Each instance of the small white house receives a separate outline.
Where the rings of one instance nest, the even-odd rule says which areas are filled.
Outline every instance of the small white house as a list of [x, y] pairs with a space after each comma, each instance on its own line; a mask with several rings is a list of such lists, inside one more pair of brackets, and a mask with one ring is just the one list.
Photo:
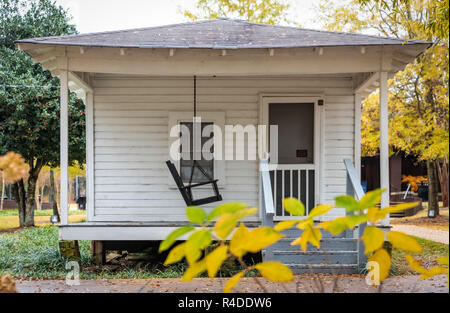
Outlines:
[[[335, 196], [346, 193], [348, 172], [343, 159], [349, 159], [360, 173], [360, 125], [361, 99], [380, 87], [381, 133], [381, 187], [388, 188], [388, 156], [387, 79], [410, 63], [430, 45], [426, 42], [346, 33], [330, 32], [252, 23], [245, 21], [220, 18], [212, 20], [138, 29], [22, 40], [17, 43], [19, 48], [25, 51], [61, 81], [61, 211], [60, 240], [161, 240], [177, 226], [186, 222], [185, 203], [166, 165], [166, 160], [172, 159], [186, 184], [192, 167], [190, 162], [173, 160], [169, 154], [171, 143], [178, 138], [170, 137], [170, 131], [174, 125], [193, 123], [195, 94], [195, 112], [205, 125], [213, 124], [225, 133], [234, 125], [278, 125], [278, 162], [271, 165], [270, 175], [261, 174], [258, 159], [200, 161], [205, 170], [216, 179], [223, 201], [239, 201], [261, 207], [260, 216], [248, 219], [258, 225], [264, 213], [273, 211], [275, 220], [288, 218], [281, 205], [281, 198], [292, 196], [302, 199], [310, 209], [317, 203], [333, 203]], [[87, 219], [85, 223], [69, 224], [67, 214], [67, 195], [68, 121], [67, 108], [68, 88], [85, 98], [87, 127]], [[336, 208], [326, 216], [330, 218], [345, 214], [343, 210]], [[211, 196], [211, 189], [199, 188], [199, 197]], [[223, 140], [224, 150], [238, 140]], [[269, 185], [271, 198], [262, 196]], [[210, 209], [221, 202], [214, 202], [203, 206]], [[383, 206], [388, 203], [387, 193], [383, 199]]]

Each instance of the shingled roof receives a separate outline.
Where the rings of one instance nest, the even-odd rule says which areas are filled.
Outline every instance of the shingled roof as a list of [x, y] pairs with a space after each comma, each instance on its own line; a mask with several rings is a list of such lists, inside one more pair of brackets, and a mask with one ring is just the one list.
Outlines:
[[209, 20], [136, 29], [83, 34], [68, 36], [33, 38], [17, 41], [24, 43], [48, 44], [55, 45], [111, 47], [138, 48], [194, 48], [227, 49], [266, 48], [289, 48], [312, 47], [341, 46], [357, 46], [417, 44], [427, 44], [426, 42], [413, 40], [406, 41], [401, 39], [349, 33], [323, 31], [292, 27], [252, 23], [247, 21], [223, 18]]

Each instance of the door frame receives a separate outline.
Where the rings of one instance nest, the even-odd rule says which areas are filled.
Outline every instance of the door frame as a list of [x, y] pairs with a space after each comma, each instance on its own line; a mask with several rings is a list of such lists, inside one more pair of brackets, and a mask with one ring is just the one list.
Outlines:
[[[315, 165], [315, 182], [314, 186], [315, 190], [314, 195], [315, 199], [314, 200], [315, 205], [323, 202], [321, 189], [322, 183], [323, 162], [324, 158], [323, 154], [324, 150], [324, 105], [319, 105], [319, 100], [324, 100], [324, 96], [320, 94], [260, 94], [260, 108], [259, 117], [261, 125], [266, 125], [266, 147], [269, 147], [269, 107], [269, 103], [314, 103], [314, 152], [314, 163], [309, 165]], [[277, 166], [275, 164], [273, 168]], [[261, 185], [261, 178], [260, 180], [259, 179]]]

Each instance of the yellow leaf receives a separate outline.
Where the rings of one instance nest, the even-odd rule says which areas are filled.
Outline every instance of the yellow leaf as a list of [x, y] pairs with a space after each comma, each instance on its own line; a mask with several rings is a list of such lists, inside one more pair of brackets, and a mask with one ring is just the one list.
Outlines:
[[402, 250], [411, 252], [416, 253], [421, 253], [423, 249], [422, 248], [422, 247], [415, 239], [410, 236], [400, 232], [394, 231], [390, 231], [387, 235], [387, 237], [390, 243], [395, 247]]
[[245, 209], [232, 213], [226, 213], [221, 216], [217, 221], [215, 225], [215, 232], [220, 238], [225, 240], [235, 227], [238, 221], [242, 218], [249, 215], [257, 213], [257, 208], [248, 208], [250, 209]]
[[378, 220], [378, 216], [377, 215], [379, 211], [379, 208], [377, 207], [369, 207], [367, 211], [367, 215], [370, 221], [372, 221], [374, 223]]
[[365, 254], [367, 254], [376, 250], [377, 250], [382, 247], [384, 240], [384, 233], [378, 228], [374, 226], [369, 226], [364, 230], [364, 234], [360, 239], [364, 241], [365, 249]]
[[184, 243], [182, 243], [172, 248], [167, 257], [164, 264], [164, 265], [168, 266], [167, 265], [175, 263], [181, 261], [185, 255], [185, 248], [186, 244]]
[[298, 222], [297, 227], [299, 229], [305, 229], [311, 226], [313, 226], [314, 222], [312, 218], [308, 217]]
[[380, 219], [384, 218], [386, 214], [390, 213], [394, 213], [399, 212], [406, 210], [410, 208], [416, 207], [419, 203], [417, 202], [411, 202], [407, 203], [401, 203], [397, 205], [393, 206], [386, 207], [379, 211], [379, 216], [376, 217], [379, 219]]
[[301, 236], [292, 242], [291, 241], [291, 245], [300, 245], [302, 250], [306, 251], [307, 247], [307, 243], [310, 242], [310, 243], [320, 249], [320, 245], [321, 235], [320, 229], [313, 227], [310, 226], [303, 232]]
[[276, 242], [285, 235], [279, 233], [275, 231], [270, 227], [260, 227], [253, 230], [248, 234], [247, 238], [248, 238], [245, 246], [245, 250], [255, 253], [260, 251], [270, 245]]
[[[427, 269], [421, 265], [421, 263], [415, 260], [411, 255], [407, 254], [406, 253], [405, 257], [411, 268], [412, 269], [417, 272], [421, 274], [420, 279], [421, 280], [422, 280], [438, 275], [443, 274], [447, 274], [448, 276], [448, 269], [443, 267], [440, 267], [436, 266], [429, 269]], [[447, 257], [447, 261], [448, 263], [448, 259]], [[441, 260], [444, 261], [445, 263], [445, 260]]]
[[302, 202], [295, 198], [291, 197], [292, 198], [287, 198], [283, 199], [283, 205], [286, 211], [288, 211], [291, 215], [296, 216], [301, 216], [305, 215], [305, 208]]
[[370, 207], [372, 207], [376, 205], [381, 201], [381, 197], [382, 193], [386, 191], [386, 189], [375, 189], [377, 190], [370, 191], [365, 194], [361, 199], [359, 202], [359, 205], [361, 210], [366, 209]]
[[365, 215], [350, 215], [345, 217], [347, 226], [347, 228], [352, 229], [355, 227], [355, 226], [367, 221], [368, 219], [367, 215], [363, 214]]
[[216, 274], [223, 262], [227, 257], [227, 246], [218, 246], [214, 251], [207, 255], [206, 260], [206, 266], [209, 277], [213, 278]]
[[322, 236], [321, 233], [320, 229], [314, 227], [310, 227], [311, 234], [309, 240], [309, 242], [313, 245], [318, 248], [320, 248], [320, 241]]
[[374, 262], [378, 263], [379, 267], [379, 280], [380, 282], [387, 278], [388, 277], [391, 265], [391, 259], [388, 253], [385, 249], [382, 248], [378, 250], [369, 258], [368, 262]]
[[260, 263], [255, 265], [255, 268], [260, 272], [262, 276], [272, 281], [279, 282], [287, 282], [293, 280], [293, 275], [291, 270], [285, 265], [279, 262], [273, 261], [266, 262]]
[[333, 220], [320, 223], [318, 226], [326, 230], [332, 234], [336, 235], [341, 233], [348, 228], [347, 224], [347, 220], [346, 217], [338, 217]]
[[437, 260], [438, 264], [443, 265], [449, 266], [449, 257], [439, 257]]
[[233, 235], [232, 239], [231, 239], [229, 247], [232, 254], [238, 257], [242, 257], [247, 251], [245, 249], [249, 232], [248, 228], [243, 224], [245, 223], [241, 223], [239, 227], [235, 232]]
[[421, 263], [415, 260], [411, 255], [407, 254], [406, 253], [405, 257], [411, 269], [419, 273], [423, 274], [426, 272], [426, 268], [422, 267]]
[[236, 285], [241, 277], [243, 277], [244, 273], [245, 272], [239, 272], [239, 273], [235, 275], [226, 282], [224, 290], [224, 293], [229, 293]]
[[322, 215], [326, 213], [332, 209], [333, 207], [333, 205], [327, 205], [321, 204], [312, 209], [309, 214], [308, 217], [314, 217]]
[[420, 280], [422, 280], [430, 278], [434, 276], [444, 274], [448, 274], [448, 269], [443, 267], [436, 266], [429, 269], [428, 269], [421, 275]]
[[189, 264], [196, 262], [201, 256], [202, 250], [212, 242], [212, 236], [210, 231], [206, 229], [202, 229], [192, 233], [186, 242], [186, 246], [185, 251], [186, 258]]
[[297, 220], [285, 220], [287, 221], [282, 221], [276, 224], [274, 228], [275, 231], [279, 231], [291, 228], [292, 227], [297, 223], [300, 222]]
[[182, 281], [186, 281], [186, 282], [190, 281], [194, 278], [201, 273], [206, 270], [206, 264], [205, 259], [202, 260], [191, 264], [185, 272], [182, 278]]

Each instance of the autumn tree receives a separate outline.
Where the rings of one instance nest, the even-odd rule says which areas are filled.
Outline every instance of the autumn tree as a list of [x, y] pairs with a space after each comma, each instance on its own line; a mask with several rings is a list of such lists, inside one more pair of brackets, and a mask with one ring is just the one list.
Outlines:
[[[442, 36], [442, 28], [448, 27], [444, 22], [439, 22], [439, 28], [435, 22], [439, 14], [436, 8], [446, 6], [440, 3], [446, 1], [416, 0], [376, 0], [370, 1], [350, 0], [344, 3], [325, 0], [320, 4], [321, 17], [328, 29], [337, 31], [366, 32], [376, 33], [380, 35], [399, 38], [424, 40], [432, 42], [432, 46], [402, 71], [397, 73], [393, 79], [389, 81], [389, 140], [391, 150], [400, 150], [416, 156], [427, 163], [429, 186], [429, 207], [438, 211], [436, 165], [435, 160], [447, 156], [449, 152], [449, 120], [448, 81], [449, 75], [448, 36]], [[379, 98], [375, 93], [363, 102], [362, 111], [362, 155], [373, 156], [378, 152], [379, 142]]]
[[[439, 0], [437, 1], [426, 1], [428, 18], [426, 19], [410, 19], [410, 22], [416, 27], [420, 28], [421, 31], [430, 36], [437, 36], [443, 39], [448, 39], [449, 31], [449, 0]], [[374, 2], [380, 6], [381, 8], [389, 10], [391, 16], [395, 18], [405, 14], [404, 7], [410, 8], [410, 7], [415, 5], [417, 1], [411, 0], [393, 0], [389, 1], [383, 0], [359, 0], [358, 2], [364, 7], [369, 6]]]
[[[42, 70], [41, 66], [33, 63], [32, 59], [26, 54], [15, 47], [14, 42], [20, 39], [35, 37], [67, 35], [76, 33], [75, 26], [69, 23], [69, 15], [61, 6], [57, 6], [53, 0], [2, 0], [0, 6], [0, 155], [12, 150], [20, 153], [29, 167], [28, 179], [21, 179], [13, 184], [13, 194], [18, 205], [20, 226], [34, 226], [35, 193], [37, 180], [42, 167], [46, 165], [54, 166], [59, 163], [59, 134], [60, 130], [59, 123], [60, 98], [59, 79], [51, 76], [50, 72]], [[77, 160], [84, 164], [85, 152], [85, 128], [84, 105], [72, 92], [69, 97], [69, 154], [71, 162]]]
[[191, 20], [206, 19], [213, 19], [219, 17], [223, 17], [243, 19], [251, 22], [269, 24], [278, 24], [282, 22], [292, 24], [288, 17], [288, 11], [290, 4], [285, 0], [198, 0], [195, 11], [183, 10], [183, 15]]

